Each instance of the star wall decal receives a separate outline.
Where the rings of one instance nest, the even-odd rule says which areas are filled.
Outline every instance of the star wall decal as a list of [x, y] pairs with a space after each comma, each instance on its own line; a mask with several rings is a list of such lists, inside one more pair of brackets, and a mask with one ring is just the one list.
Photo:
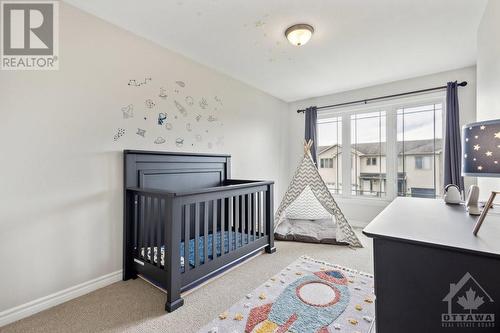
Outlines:
[[500, 132], [496, 132], [495, 134], [494, 132], [494, 137], [498, 139], [500, 139]]
[[492, 152], [490, 151], [488, 151], [484, 154], [487, 154], [485, 155], [491, 157], [492, 156]]
[[477, 170], [478, 169], [480, 171], [484, 168], [482, 166], [478, 166]]
[[480, 130], [485, 130], [486, 127], [483, 125], [481, 127], [480, 125]]
[[139, 128], [138, 127], [136, 134], [144, 138], [145, 136], [146, 130]]
[[477, 144], [473, 146], [474, 150], [478, 151], [479, 149], [480, 151], [480, 145], [477, 145]]

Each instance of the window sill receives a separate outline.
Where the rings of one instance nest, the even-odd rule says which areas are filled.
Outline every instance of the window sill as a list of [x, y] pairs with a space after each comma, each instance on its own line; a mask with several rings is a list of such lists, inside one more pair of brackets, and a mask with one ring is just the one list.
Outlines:
[[347, 197], [340, 195], [336, 195], [334, 194], [333, 196], [336, 201], [341, 202], [346, 202], [357, 203], [365, 205], [380, 206], [386, 206], [393, 201], [393, 199], [381, 198], [360, 197], [356, 197], [352, 196], [351, 197]]

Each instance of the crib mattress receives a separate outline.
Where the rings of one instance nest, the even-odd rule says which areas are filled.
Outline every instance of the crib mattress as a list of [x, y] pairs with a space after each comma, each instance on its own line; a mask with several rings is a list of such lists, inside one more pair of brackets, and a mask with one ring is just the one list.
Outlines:
[[[254, 241], [254, 235], [249, 235], [238, 232], [232, 232], [231, 245], [232, 250], [236, 248], [236, 241], [239, 245]], [[146, 258], [151, 262], [151, 252], [153, 252], [153, 260], [156, 265], [158, 262], [158, 248], [153, 246], [153, 251], [151, 251], [151, 247], [143, 247], [141, 250], [141, 256]], [[190, 239], [189, 244], [189, 263], [191, 267], [194, 267], [195, 257], [195, 239]], [[198, 249], [200, 264], [204, 264], [204, 248], [205, 236], [199, 236]], [[213, 260], [213, 250], [212, 246], [214, 239], [214, 234], [208, 234], [208, 258]], [[220, 231], [215, 234], [216, 250], [217, 256], [221, 256], [221, 243], [220, 239], [221, 233]], [[180, 251], [181, 255], [180, 260], [181, 269], [184, 268], [185, 261], [184, 256], [185, 243], [183, 240], [180, 245]], [[224, 231], [224, 253], [229, 252], [229, 231]], [[163, 267], [165, 263], [165, 246], [161, 246], [161, 250], [160, 263]]]

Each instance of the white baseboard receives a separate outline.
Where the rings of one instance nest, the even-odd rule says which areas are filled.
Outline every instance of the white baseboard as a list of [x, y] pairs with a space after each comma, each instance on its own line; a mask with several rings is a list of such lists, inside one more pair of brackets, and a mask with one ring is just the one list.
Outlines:
[[35, 300], [15, 307], [4, 311], [0, 312], [0, 327], [4, 326], [8, 324], [27, 317], [65, 302], [91, 292], [119, 281], [122, 279], [122, 270], [117, 271], [80, 284]]

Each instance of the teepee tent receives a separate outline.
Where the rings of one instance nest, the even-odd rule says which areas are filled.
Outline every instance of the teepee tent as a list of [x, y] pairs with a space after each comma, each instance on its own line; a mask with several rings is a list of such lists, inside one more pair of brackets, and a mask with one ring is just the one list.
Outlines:
[[362, 245], [338, 206], [319, 173], [311, 157], [310, 149], [312, 141], [306, 143], [304, 148], [305, 152], [302, 160], [296, 171], [294, 176], [275, 215], [275, 235], [277, 239], [309, 240], [312, 236], [314, 242], [323, 242], [323, 239], [333, 239], [339, 243], [346, 243], [354, 247], [362, 247]]

